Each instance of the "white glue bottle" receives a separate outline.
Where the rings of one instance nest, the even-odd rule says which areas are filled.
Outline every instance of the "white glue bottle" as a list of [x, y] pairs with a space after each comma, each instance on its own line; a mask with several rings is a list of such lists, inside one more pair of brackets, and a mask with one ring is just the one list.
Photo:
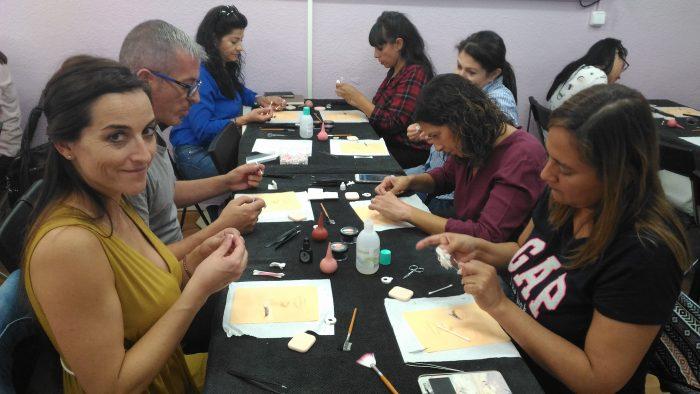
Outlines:
[[376, 273], [379, 267], [380, 239], [373, 227], [373, 222], [367, 219], [364, 223], [364, 228], [359, 234], [356, 241], [356, 268], [361, 274], [370, 275]]
[[310, 113], [310, 107], [304, 107], [303, 112], [300, 118], [300, 122], [299, 129], [300, 137], [303, 138], [308, 139], [313, 137], [313, 120]]

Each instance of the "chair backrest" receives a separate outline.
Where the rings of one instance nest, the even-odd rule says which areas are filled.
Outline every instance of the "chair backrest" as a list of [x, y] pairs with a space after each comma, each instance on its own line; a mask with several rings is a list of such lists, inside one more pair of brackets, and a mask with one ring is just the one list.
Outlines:
[[34, 183], [19, 199], [6, 218], [0, 224], [0, 261], [10, 273], [19, 267], [20, 260], [29, 218], [36, 204], [43, 181], [39, 180]]
[[661, 329], [661, 334], [654, 346], [649, 365], [651, 373], [658, 377], [663, 391], [680, 392], [697, 392], [700, 388], [700, 332], [698, 328], [700, 324], [700, 306], [683, 293], [681, 293], [676, 303], [670, 319]]
[[208, 152], [211, 157], [214, 164], [220, 174], [224, 174], [237, 167], [238, 163], [239, 144], [242, 136], [240, 128], [236, 124], [232, 122], [221, 132], [213, 139], [208, 148]]
[[538, 102], [532, 95], [528, 98], [530, 105], [530, 111], [532, 114], [538, 127], [537, 132], [542, 142], [544, 142], [544, 136], [542, 131], [547, 129], [551, 112], [551, 110]]

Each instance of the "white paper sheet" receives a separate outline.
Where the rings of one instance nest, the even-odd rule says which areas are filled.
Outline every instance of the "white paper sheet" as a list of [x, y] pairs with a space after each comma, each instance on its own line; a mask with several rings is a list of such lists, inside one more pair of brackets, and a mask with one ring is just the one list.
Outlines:
[[[418, 196], [414, 194], [414, 195], [408, 197], [404, 197], [398, 198], [401, 200], [416, 208], [424, 211], [429, 213], [429, 209]], [[403, 228], [407, 228], [414, 227], [411, 223], [405, 222], [400, 222], [396, 224], [382, 224], [374, 223], [374, 227], [375, 231], [379, 232], [392, 229]], [[348, 202], [353, 209], [358, 208], [363, 208], [369, 206], [372, 200], [360, 200]], [[365, 218], [360, 218], [363, 220]]]
[[297, 154], [305, 154], [307, 157], [312, 155], [312, 140], [292, 140], [270, 139], [264, 139], [258, 138], [255, 142], [251, 152], [270, 153], [275, 153], [281, 155], [284, 153]]
[[310, 201], [325, 200], [338, 200], [339, 196], [338, 192], [326, 192], [321, 188], [307, 188], [307, 196]]
[[[259, 338], [290, 338], [299, 333], [311, 330], [320, 335], [334, 335], [334, 325], [329, 325], [324, 322], [326, 318], [335, 316], [331, 283], [329, 279], [320, 279], [318, 280], [290, 280], [268, 281], [238, 282], [231, 283], [228, 288], [227, 299], [222, 322], [223, 329], [228, 337], [235, 336], [249, 335]], [[318, 321], [310, 322], [252, 324], [230, 324], [231, 309], [237, 288], [262, 287], [308, 286], [311, 285], [316, 286], [318, 290], [318, 310], [319, 314]]]
[[[273, 212], [269, 211], [266, 212], [266, 208], [263, 208], [258, 218], [258, 223], [279, 222], [289, 222], [293, 221], [289, 217], [290, 212], [286, 211], [282, 212], [282, 211]], [[295, 211], [306, 215], [304, 221], [314, 221], [314, 213], [306, 192], [295, 192], [297, 198], [301, 205], [301, 210]], [[248, 196], [255, 197], [256, 194], [241, 193], [234, 195], [234, 198], [241, 196]]]
[[434, 362], [449, 361], [472, 360], [503, 357], [521, 357], [514, 345], [510, 342], [477, 346], [461, 349], [430, 353], [422, 351], [422, 346], [403, 316], [404, 311], [410, 311], [431, 309], [474, 302], [473, 296], [466, 294], [456, 296], [445, 297], [417, 298], [404, 302], [389, 298], [385, 298], [385, 308], [401, 352], [404, 362]]
[[679, 137], [682, 139], [695, 145], [700, 146], [700, 137]]
[[364, 142], [369, 143], [375, 143], [380, 142], [384, 147], [384, 152], [379, 153], [365, 154], [370, 157], [378, 156], [389, 156], [390, 154], [383, 139], [368, 139], [353, 141], [355, 140], [331, 139], [330, 142], [330, 154], [338, 156], [363, 156], [362, 152], [343, 152], [343, 145], [362, 143]]

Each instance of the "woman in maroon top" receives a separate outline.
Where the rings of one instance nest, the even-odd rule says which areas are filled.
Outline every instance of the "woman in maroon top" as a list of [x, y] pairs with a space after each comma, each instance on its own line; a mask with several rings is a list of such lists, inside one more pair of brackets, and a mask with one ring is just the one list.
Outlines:
[[336, 94], [367, 115], [370, 123], [378, 134], [385, 139], [390, 152], [403, 168], [409, 168], [424, 163], [428, 156], [430, 146], [422, 141], [413, 142], [409, 140], [406, 134], [407, 126], [411, 123], [417, 98], [422, 88], [434, 75], [433, 67], [425, 51], [423, 40], [415, 27], [404, 14], [386, 10], [379, 17], [369, 33], [369, 44], [374, 47], [374, 56], [385, 67], [390, 70], [371, 101], [356, 88], [348, 83], [337, 83]]
[[[530, 134], [511, 125], [503, 113], [480, 88], [454, 73], [437, 76], [425, 86], [417, 102], [416, 118], [427, 141], [435, 146], [436, 150], [451, 154], [444, 166], [422, 174], [386, 178], [376, 189], [377, 195], [369, 206], [392, 220], [407, 221], [432, 234], [447, 231], [471, 235], [494, 242], [500, 242], [513, 239], [524, 226], [544, 187], [544, 183], [538, 176], [546, 161], [546, 154], [541, 144]], [[454, 191], [455, 218], [443, 218], [410, 206], [395, 196], [407, 190], [443, 194]]]

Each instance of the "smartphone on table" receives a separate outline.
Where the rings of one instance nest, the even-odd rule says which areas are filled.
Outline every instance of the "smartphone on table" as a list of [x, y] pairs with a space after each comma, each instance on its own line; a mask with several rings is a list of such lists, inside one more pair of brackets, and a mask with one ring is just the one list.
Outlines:
[[479, 371], [475, 372], [471, 372], [440, 374], [429, 374], [419, 376], [418, 383], [422, 394], [475, 394], [479, 393], [502, 394], [512, 393], [511, 392], [501, 373], [497, 371]]
[[383, 179], [391, 175], [387, 174], [355, 174], [355, 181], [359, 183], [380, 183], [384, 180]]

